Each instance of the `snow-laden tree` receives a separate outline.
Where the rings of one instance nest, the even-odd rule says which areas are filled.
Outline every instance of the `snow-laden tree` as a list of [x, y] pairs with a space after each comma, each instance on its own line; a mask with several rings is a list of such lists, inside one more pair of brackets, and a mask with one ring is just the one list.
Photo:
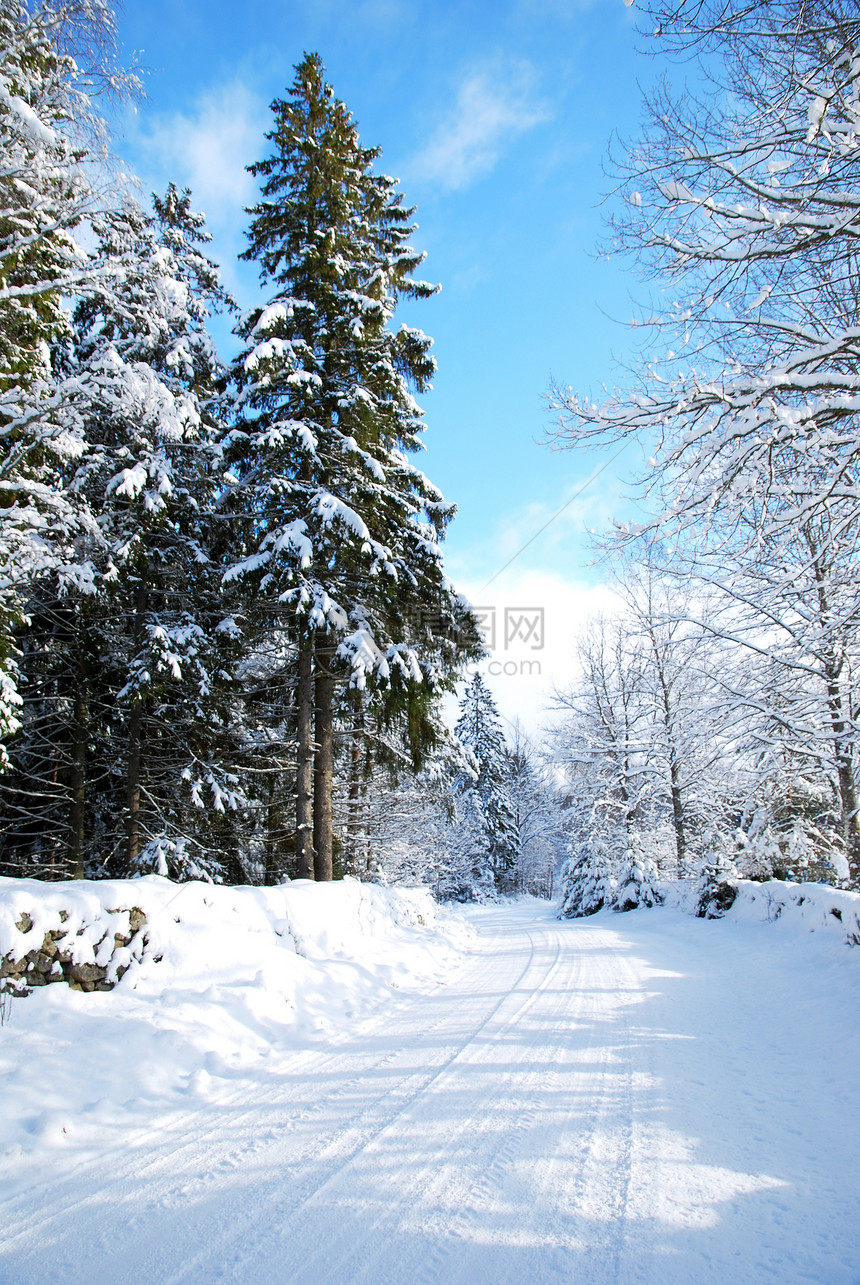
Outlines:
[[431, 727], [436, 699], [478, 643], [474, 622], [444, 576], [439, 542], [453, 510], [407, 456], [421, 447], [422, 417], [411, 390], [425, 391], [435, 368], [428, 337], [411, 327], [391, 325], [399, 298], [427, 299], [436, 289], [412, 275], [424, 257], [407, 244], [414, 229], [393, 180], [372, 170], [379, 150], [363, 148], [348, 109], [334, 97], [318, 55], [307, 55], [300, 64], [288, 96], [273, 103], [272, 155], [250, 168], [263, 181], [261, 199], [253, 208], [246, 258], [258, 262], [269, 302], [247, 315], [239, 329], [244, 348], [236, 366], [238, 423], [227, 438], [234, 481], [225, 508], [246, 518], [229, 578], [244, 581], [271, 622], [287, 630], [297, 654], [295, 831], [298, 867], [302, 874], [331, 879], [333, 855], [332, 796], [337, 688], [343, 683], [376, 696], [419, 736]]
[[[84, 449], [80, 437], [59, 412], [63, 404], [54, 379], [51, 348], [69, 333], [68, 301], [86, 289], [103, 269], [86, 250], [79, 233], [99, 202], [93, 187], [94, 162], [103, 161], [105, 130], [93, 102], [93, 91], [129, 83], [113, 61], [114, 25], [111, 10], [99, 0], [67, 3], [57, 0], [31, 5], [9, 1], [0, 10], [0, 594], [0, 742], [16, 729], [20, 699], [15, 680], [15, 650], [11, 632], [23, 615], [21, 596], [29, 582], [54, 565], [79, 517], [58, 483], [58, 473]], [[6, 753], [0, 747], [0, 767]]]
[[337, 780], [347, 785], [335, 796], [335, 818], [338, 834], [343, 836], [339, 851], [344, 873], [389, 884], [401, 882], [426, 884], [440, 900], [482, 901], [495, 898], [495, 884], [486, 857], [486, 831], [477, 795], [459, 789], [464, 778], [475, 780], [476, 772], [473, 756], [448, 732], [416, 771], [403, 727], [382, 721], [365, 707], [353, 711], [352, 725], [338, 762]]
[[611, 903], [613, 910], [624, 912], [643, 907], [653, 907], [662, 903], [663, 895], [659, 887], [660, 876], [656, 861], [645, 852], [637, 835], [632, 845], [625, 854], [618, 878], [617, 887], [613, 895]]
[[[628, 604], [616, 618], [593, 621], [578, 643], [579, 679], [567, 692], [558, 694], [557, 705], [567, 713], [555, 735], [554, 756], [567, 778], [567, 826], [573, 855], [564, 872], [564, 897], [567, 906], [615, 904], [616, 894], [632, 904], [640, 895], [632, 885], [640, 885], [643, 905], [653, 900], [655, 879], [697, 876], [707, 855], [706, 837], [712, 830], [728, 836], [736, 830], [752, 783], [749, 714], [737, 700], [738, 665], [729, 646], [695, 621], [695, 614], [711, 620], [708, 603], [694, 602], [650, 561], [626, 564], [626, 580], [619, 587]], [[738, 724], [738, 709], [746, 721]]]
[[558, 917], [577, 918], [585, 917], [596, 913], [612, 902], [618, 887], [621, 870], [618, 853], [601, 838], [598, 832], [593, 832], [590, 837], [574, 840], [571, 855], [561, 870], [562, 902]]
[[572, 443], [644, 437], [654, 450], [653, 480], [659, 483], [663, 510], [655, 520], [663, 533], [700, 524], [723, 512], [728, 520], [756, 505], [755, 531], [778, 532], [801, 517], [836, 513], [840, 527], [858, 512], [856, 471], [860, 457], [856, 421], [859, 387], [855, 260], [860, 186], [859, 17], [853, 2], [810, 5], [804, 0], [778, 0], [765, 5], [699, 4], [677, 8], [674, 29], [669, 6], [645, 6], [660, 33], [665, 26], [686, 49], [708, 30], [715, 15], [747, 10], [749, 24], [727, 24], [711, 39], [706, 71], [714, 83], [676, 95], [664, 84], [649, 105], [649, 131], [628, 149], [621, 166], [628, 212], [613, 225], [620, 247], [635, 254], [675, 301], [665, 312], [644, 319], [666, 334], [667, 350], [643, 370], [640, 386], [599, 404], [567, 392], [558, 398], [564, 433]]
[[578, 680], [567, 690], [556, 693], [556, 704], [565, 714], [553, 737], [553, 754], [566, 780], [565, 824], [570, 854], [561, 871], [562, 916], [575, 917], [592, 914], [613, 901], [625, 853], [633, 846], [638, 830], [649, 830], [649, 842], [655, 843], [648, 770], [648, 714], [642, 694], [642, 645], [625, 620], [598, 617], [589, 623], [577, 642]]
[[[760, 743], [760, 763], [769, 747], [827, 779], [838, 800], [840, 839], [853, 879], [860, 877], [855, 681], [860, 613], [857, 561], [860, 380], [856, 246], [860, 200], [860, 16], [854, 3], [706, 1], [694, 5], [646, 4], [646, 23], [665, 49], [703, 54], [694, 87], [676, 95], [666, 84], [651, 98], [647, 134], [628, 149], [619, 166], [626, 212], [613, 223], [617, 247], [636, 256], [670, 303], [646, 308], [644, 318], [658, 340], [638, 383], [600, 403], [566, 392], [557, 396], [562, 435], [573, 444], [638, 438], [653, 454], [646, 486], [654, 517], [618, 532], [623, 541], [647, 534], [680, 584], [696, 576], [723, 618], [712, 622], [721, 637], [747, 652], [746, 666], [761, 674], [769, 664], [779, 670], [780, 709], [766, 714], [754, 684], [739, 684], [726, 703]], [[781, 722], [780, 737], [770, 738], [769, 719]]]
[[515, 869], [516, 886], [518, 891], [549, 898], [553, 896], [556, 870], [566, 851], [566, 839], [563, 822], [562, 801], [558, 783], [517, 724], [514, 731], [511, 745], [506, 748], [505, 757], [507, 794], [511, 807], [516, 844]]
[[675, 585], [648, 557], [628, 567], [624, 590], [629, 604], [625, 626], [635, 636], [639, 650], [636, 678], [644, 739], [642, 760], [652, 824], [664, 821], [671, 834], [671, 860], [663, 866], [683, 876], [696, 872], [703, 855], [702, 838], [710, 827], [726, 823], [736, 807], [743, 759], [734, 751], [738, 733], [734, 703], [727, 697], [727, 681], [731, 676], [731, 661], [726, 649], [706, 626], [712, 613], [708, 601], [693, 602], [690, 589]]
[[642, 643], [624, 621], [599, 617], [590, 622], [577, 641], [576, 650], [579, 678], [573, 686], [556, 694], [556, 705], [567, 713], [554, 738], [555, 755], [570, 778], [571, 821], [575, 823], [579, 841], [588, 841], [597, 830], [604, 846], [625, 852], [638, 825], [643, 825], [650, 800], [647, 755], [646, 712], [642, 691]]
[[124, 728], [123, 775], [125, 846], [123, 865], [131, 870], [156, 864], [162, 871], [219, 867], [203, 838], [205, 813], [235, 807], [238, 792], [218, 735], [226, 717], [223, 675], [234, 649], [235, 630], [221, 586], [220, 536], [211, 513], [223, 485], [217, 407], [225, 376], [206, 325], [210, 312], [225, 303], [216, 270], [202, 249], [208, 239], [201, 216], [192, 212], [189, 193], [179, 194], [172, 185], [149, 219], [131, 205], [104, 220], [103, 236], [112, 259], [124, 265], [121, 289], [95, 293], [78, 308], [75, 360], [80, 379], [88, 450], [69, 487], [85, 495], [104, 549], [100, 597], [107, 608], [113, 682]]
[[221, 390], [222, 371], [206, 329], [207, 312], [224, 301], [214, 268], [199, 248], [206, 236], [188, 198], [171, 187], [148, 218], [133, 204], [98, 217], [100, 257], [113, 271], [91, 286], [75, 312], [72, 335], [54, 360], [56, 385], [62, 394], [56, 418], [71, 424], [86, 449], [59, 474], [63, 492], [88, 520], [70, 535], [63, 561], [31, 583], [26, 601], [30, 624], [22, 631], [22, 664], [26, 674], [24, 727], [12, 748], [16, 768], [5, 785], [5, 822], [18, 844], [29, 830], [79, 878], [95, 848], [100, 865], [125, 872], [154, 867], [165, 873], [219, 873], [222, 836], [210, 818], [235, 805], [239, 791], [224, 761], [225, 683], [235, 640], [223, 595], [212, 507], [222, 483], [214, 404]]
[[722, 566], [715, 548], [698, 549], [691, 571], [708, 587], [712, 601], [722, 605], [712, 625], [744, 655], [747, 679], [734, 693], [735, 704], [759, 750], [759, 764], [782, 776], [787, 797], [792, 794], [792, 777], [801, 774], [818, 782], [814, 790], [832, 795], [828, 809], [837, 811], [838, 844], [855, 878], [860, 869], [860, 831], [857, 776], [858, 706], [855, 686], [860, 656], [860, 619], [856, 577], [858, 526], [835, 531], [836, 519], [823, 515], [800, 519], [777, 538], [761, 534], [754, 548], [723, 552]]
[[710, 852], [703, 866], [695, 887], [697, 917], [711, 919], [722, 917], [733, 904], [737, 895], [736, 881], [739, 873], [737, 867], [732, 859], [720, 845]]
[[470, 844], [476, 846], [475, 859], [491, 871], [497, 892], [508, 893], [515, 890], [518, 842], [514, 812], [510, 795], [506, 742], [500, 716], [491, 692], [480, 673], [476, 672], [463, 691], [455, 732], [458, 739], [474, 758], [475, 774], [463, 773], [457, 783], [457, 793], [474, 800], [482, 832], [470, 837]]

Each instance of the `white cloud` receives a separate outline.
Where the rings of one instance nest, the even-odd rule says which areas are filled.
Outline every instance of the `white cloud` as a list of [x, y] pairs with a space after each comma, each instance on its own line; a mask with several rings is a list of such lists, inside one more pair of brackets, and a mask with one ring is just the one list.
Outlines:
[[266, 145], [264, 134], [271, 122], [266, 104], [243, 83], [231, 83], [205, 92], [189, 113], [145, 114], [129, 131], [128, 144], [145, 190], [163, 191], [168, 181], [191, 188], [194, 208], [203, 211], [214, 240], [213, 255], [223, 267], [228, 284], [234, 285], [234, 261], [244, 246], [243, 230], [248, 222], [243, 208], [257, 199], [257, 183], [244, 167], [263, 156]]
[[472, 69], [462, 80], [453, 109], [443, 118], [431, 139], [415, 158], [410, 168], [418, 177], [432, 180], [451, 190], [466, 187], [479, 176], [492, 170], [504, 150], [515, 138], [548, 118], [548, 109], [535, 96], [533, 70], [527, 62], [501, 63]]
[[616, 593], [607, 584], [591, 584], [553, 572], [510, 569], [486, 590], [480, 584], [458, 581], [459, 588], [477, 609], [482, 609], [490, 648], [490, 657], [478, 666], [485, 675], [509, 730], [517, 721], [536, 744], [542, 743], [541, 729], [555, 721], [552, 709], [552, 690], [568, 688], [577, 675], [575, 643], [586, 621], [601, 613], [610, 614], [621, 606]]

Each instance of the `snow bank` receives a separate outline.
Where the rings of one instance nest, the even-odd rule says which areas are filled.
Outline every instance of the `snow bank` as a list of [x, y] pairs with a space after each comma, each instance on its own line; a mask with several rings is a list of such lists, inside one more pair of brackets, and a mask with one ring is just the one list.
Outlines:
[[834, 940], [853, 945], [860, 945], [860, 894], [838, 889], [815, 883], [799, 884], [773, 880], [761, 883], [732, 880], [737, 889], [736, 898], [727, 916], [737, 921], [757, 922], [781, 920], [784, 925], [825, 933]]
[[104, 963], [119, 950], [122, 969], [113, 968], [114, 988], [89, 992], [62, 984], [42, 985], [24, 997], [2, 997], [7, 1020], [0, 1031], [0, 1073], [4, 1080], [0, 1156], [15, 1157], [44, 1145], [85, 1147], [107, 1128], [118, 1130], [169, 1110], [185, 1110], [250, 1074], [284, 1074], [299, 1048], [337, 1042], [341, 1033], [381, 1004], [396, 1005], [401, 994], [430, 989], [451, 977], [472, 934], [461, 916], [436, 906], [426, 889], [386, 889], [349, 879], [329, 884], [297, 882], [273, 888], [233, 888], [201, 883], [176, 884], [157, 875], [134, 880], [48, 884], [32, 880], [0, 879], [0, 955], [21, 957], [56, 932], [80, 964]]
[[[782, 927], [807, 932], [818, 932], [839, 945], [860, 945], [860, 894], [816, 883], [797, 883], [774, 880], [759, 882], [731, 878], [730, 884], [736, 891], [735, 901], [723, 917], [738, 922], [760, 923], [780, 921]], [[671, 906], [694, 915], [699, 899], [699, 885], [697, 880], [659, 881], [658, 888], [664, 905]]]

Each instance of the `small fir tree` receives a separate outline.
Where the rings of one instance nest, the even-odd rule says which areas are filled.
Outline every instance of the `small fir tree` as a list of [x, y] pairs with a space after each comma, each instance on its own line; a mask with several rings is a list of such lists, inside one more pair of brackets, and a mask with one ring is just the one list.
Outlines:
[[455, 730], [459, 741], [473, 754], [476, 770], [475, 777], [462, 775], [458, 783], [460, 794], [474, 797], [483, 828], [481, 847], [486, 865], [492, 874], [496, 890], [501, 893], [514, 892], [516, 885], [516, 862], [518, 847], [517, 825], [509, 788], [509, 766], [507, 761], [505, 740], [500, 717], [491, 693], [480, 673], [476, 673], [465, 689]]

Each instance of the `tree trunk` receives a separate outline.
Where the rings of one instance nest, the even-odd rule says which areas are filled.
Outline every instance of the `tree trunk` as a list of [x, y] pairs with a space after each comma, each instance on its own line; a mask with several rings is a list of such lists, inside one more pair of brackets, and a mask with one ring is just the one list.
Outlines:
[[280, 883], [282, 868], [280, 857], [284, 835], [283, 801], [278, 792], [275, 773], [271, 772], [269, 776], [269, 787], [267, 807], [267, 817], [266, 856], [264, 878], [265, 886], [274, 886]]
[[[860, 879], [860, 822], [856, 784], [851, 749], [848, 742], [847, 723], [841, 678], [844, 671], [843, 637], [840, 629], [836, 635], [838, 643], [827, 648], [823, 665], [827, 694], [827, 703], [833, 738], [834, 755], [840, 799], [840, 825], [852, 883]], [[826, 573], [818, 542], [808, 527], [803, 532], [812, 557], [812, 564], [816, 582], [820, 619], [824, 632], [833, 628]]]
[[142, 701], [136, 700], [131, 709], [129, 717], [129, 745], [126, 778], [126, 796], [127, 832], [126, 865], [127, 873], [131, 872], [139, 856], [140, 844], [140, 787], [141, 763]]
[[686, 872], [686, 840], [682, 791], [679, 782], [679, 770], [677, 762], [672, 754], [670, 761], [670, 788], [673, 828], [678, 866], [678, 876], [683, 877]]
[[328, 668], [331, 653], [317, 649], [317, 670], [315, 683], [316, 715], [315, 731], [316, 753], [314, 767], [314, 794], [313, 807], [315, 862], [315, 879], [322, 881], [331, 881], [333, 876], [333, 834], [332, 811], [333, 769], [333, 719], [334, 681]]
[[296, 832], [297, 878], [313, 879], [315, 870], [312, 802], [313, 794], [314, 753], [313, 732], [314, 706], [313, 637], [302, 637], [299, 645], [297, 703]]
[[828, 703], [833, 739], [834, 754], [840, 800], [840, 826], [850, 871], [852, 883], [860, 880], [860, 818], [858, 814], [858, 797], [851, 752], [847, 737], [843, 698], [838, 679], [831, 667], [827, 677]]
[[[140, 809], [143, 715], [144, 701], [139, 697], [133, 700], [129, 715], [129, 738], [126, 774], [126, 872], [131, 873], [138, 859], [140, 848]], [[142, 578], [138, 587], [135, 615], [134, 636], [137, 645], [141, 643], [147, 599], [147, 588], [146, 579]]]
[[346, 868], [348, 874], [359, 875], [359, 847], [362, 824], [363, 785], [362, 770], [365, 731], [363, 709], [359, 706], [355, 713], [351, 735], [346, 834]]
[[88, 741], [88, 703], [86, 687], [86, 677], [83, 662], [79, 661], [76, 672], [76, 682], [73, 709], [73, 725], [71, 758], [68, 857], [69, 874], [72, 879], [84, 879], [84, 841], [87, 749]]

